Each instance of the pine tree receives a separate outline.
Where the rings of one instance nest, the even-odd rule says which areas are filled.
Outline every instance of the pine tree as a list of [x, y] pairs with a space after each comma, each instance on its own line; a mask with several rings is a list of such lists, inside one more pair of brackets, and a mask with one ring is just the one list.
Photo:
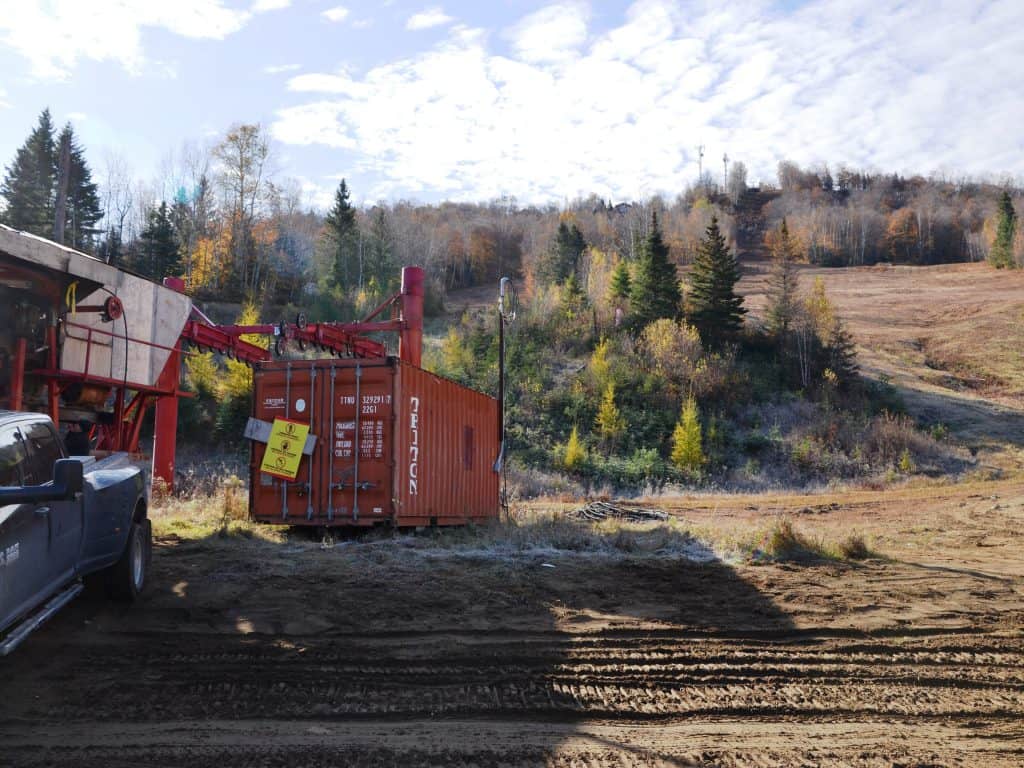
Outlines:
[[587, 246], [585, 239], [575, 223], [567, 225], [565, 221], [560, 221], [555, 237], [547, 251], [542, 255], [537, 264], [536, 275], [539, 281], [544, 284], [561, 284], [571, 275], [576, 273], [580, 259]]
[[788, 229], [785, 217], [771, 242], [772, 268], [768, 283], [768, 305], [767, 318], [769, 331], [779, 339], [788, 335], [799, 307], [797, 295], [798, 285], [798, 277], [796, 269], [797, 246]]
[[164, 277], [180, 275], [182, 268], [179, 245], [166, 201], [148, 212], [146, 228], [140, 233], [136, 268], [141, 274], [160, 282]]
[[690, 276], [687, 313], [689, 321], [698, 328], [705, 343], [709, 344], [729, 338], [739, 331], [746, 311], [743, 307], [743, 298], [735, 293], [735, 288], [740, 276], [739, 266], [735, 256], [728, 247], [718, 225], [717, 217], [713, 217], [698, 247]]
[[56, 147], [54, 139], [54, 128], [49, 110], [45, 108], [39, 118], [38, 124], [21, 148], [17, 150], [14, 161], [7, 169], [0, 191], [7, 205], [0, 218], [6, 225], [44, 237], [51, 237], [54, 220], [54, 190], [56, 167]]
[[669, 257], [669, 248], [664, 242], [658, 222], [656, 213], [652, 213], [652, 225], [649, 233], [641, 245], [637, 262], [630, 288], [631, 321], [636, 331], [640, 331], [652, 321], [663, 318], [677, 319], [681, 312], [681, 291], [676, 267]]
[[581, 316], [588, 305], [586, 293], [582, 289], [576, 276], [575, 272], [571, 272], [562, 287], [561, 293], [560, 310], [562, 315], [569, 320], [573, 320]]
[[376, 207], [371, 220], [370, 233], [369, 262], [367, 266], [367, 271], [371, 278], [384, 287], [386, 294], [396, 278], [396, 270], [393, 263], [393, 235], [391, 226], [385, 207]]
[[827, 340], [826, 348], [828, 360], [828, 366], [838, 378], [841, 385], [848, 386], [858, 375], [859, 369], [856, 357], [856, 348], [852, 338], [843, 321], [838, 317], [833, 320]]
[[[57, 142], [58, 151], [55, 168], [56, 194], [64, 193], [64, 220], [60, 228], [63, 233], [62, 243], [78, 250], [92, 250], [98, 230], [96, 225], [102, 217], [97, 185], [92, 181], [91, 172], [69, 122], [62, 130]], [[63, 174], [66, 169], [62, 168], [65, 151], [68, 162], [66, 185]]]
[[674, 465], [685, 471], [697, 471], [707, 462], [702, 445], [702, 432], [699, 412], [696, 400], [691, 394], [687, 399], [682, 410], [680, 418], [673, 432], [671, 458]]
[[342, 179], [336, 192], [334, 205], [327, 215], [325, 221], [330, 242], [330, 252], [332, 256], [331, 269], [331, 276], [334, 286], [346, 289], [357, 286], [360, 277], [359, 270], [357, 246], [357, 227], [355, 209], [351, 204], [346, 180]]
[[598, 434], [608, 442], [612, 443], [625, 432], [626, 422], [615, 402], [615, 383], [609, 382], [605, 389], [596, 419], [595, 424]]
[[1014, 267], [1013, 250], [1013, 243], [1016, 225], [1016, 213], [1009, 191], [1004, 191], [999, 204], [996, 236], [989, 255], [989, 262], [996, 268]]
[[631, 278], [628, 264], [624, 259], [620, 259], [613, 272], [610, 280], [609, 289], [609, 299], [612, 304], [618, 306], [622, 306], [629, 297], [631, 288]]

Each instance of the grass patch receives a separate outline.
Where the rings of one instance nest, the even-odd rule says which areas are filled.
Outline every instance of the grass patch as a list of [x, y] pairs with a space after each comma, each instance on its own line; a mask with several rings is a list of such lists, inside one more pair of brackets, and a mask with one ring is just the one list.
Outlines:
[[838, 553], [843, 559], [852, 560], [863, 560], [867, 559], [873, 555], [862, 534], [852, 534], [838, 542]]
[[174, 496], [164, 493], [152, 493], [150, 516], [155, 537], [174, 537], [180, 540], [194, 541], [222, 539], [244, 539], [280, 542], [286, 539], [285, 529], [253, 523], [248, 520], [248, 494], [244, 484], [237, 476], [230, 475], [214, 487], [184, 495]]
[[762, 533], [754, 553], [755, 557], [759, 555], [777, 561], [790, 561], [803, 562], [824, 559], [833, 559], [833, 555], [820, 540], [811, 539], [797, 529], [788, 517], [777, 517]]

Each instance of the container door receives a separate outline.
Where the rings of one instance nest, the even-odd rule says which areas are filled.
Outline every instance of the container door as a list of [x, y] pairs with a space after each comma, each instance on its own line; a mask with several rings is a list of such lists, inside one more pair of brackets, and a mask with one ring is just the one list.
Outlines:
[[336, 525], [369, 525], [391, 519], [393, 513], [392, 494], [393, 446], [393, 399], [395, 372], [394, 366], [385, 364], [366, 364], [354, 361], [332, 367], [327, 374], [332, 379], [324, 385], [326, 416], [331, 434], [331, 453], [326, 463], [323, 485], [326, 495], [326, 517], [328, 523]]
[[316, 520], [320, 489], [316, 480], [319, 455], [326, 438], [316, 430], [320, 419], [318, 387], [324, 372], [309, 365], [299, 365], [258, 371], [254, 390], [256, 418], [271, 424], [277, 418], [310, 425], [310, 434], [315, 437], [313, 453], [303, 455], [299, 463], [297, 475], [293, 478], [275, 476], [260, 470], [266, 446], [258, 441], [253, 443], [251, 471], [254, 480], [251, 484], [253, 516], [260, 521], [301, 524]]

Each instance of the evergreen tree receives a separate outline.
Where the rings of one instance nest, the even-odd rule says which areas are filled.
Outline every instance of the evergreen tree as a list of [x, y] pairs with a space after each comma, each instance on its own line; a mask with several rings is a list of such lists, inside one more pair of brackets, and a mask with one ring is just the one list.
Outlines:
[[582, 315], [588, 304], [586, 293], [582, 289], [576, 276], [575, 272], [571, 272], [561, 289], [560, 311], [567, 320], [574, 320]]
[[612, 274], [609, 287], [609, 298], [611, 303], [617, 306], [621, 306], [629, 297], [631, 288], [631, 278], [628, 264], [625, 259], [621, 259], [616, 266]]
[[798, 276], [796, 270], [797, 246], [788, 229], [787, 222], [784, 218], [771, 243], [772, 267], [768, 283], [768, 305], [767, 318], [769, 331], [779, 339], [788, 335], [799, 307], [797, 294], [798, 284]]
[[[63, 233], [62, 243], [78, 250], [91, 250], [98, 232], [96, 225], [102, 217], [97, 185], [93, 181], [81, 147], [74, 136], [72, 127], [69, 122], [62, 130], [57, 142], [58, 149], [55, 168], [56, 194], [64, 193], [64, 220], [60, 228]], [[65, 184], [63, 162], [67, 158], [67, 178]]]
[[166, 201], [148, 212], [146, 228], [139, 235], [139, 250], [135, 267], [140, 273], [156, 281], [161, 281], [165, 276], [179, 276], [182, 270], [179, 244]]
[[672, 462], [680, 469], [687, 471], [697, 471], [707, 462], [702, 446], [702, 432], [698, 407], [695, 398], [691, 395], [687, 399], [682, 410], [680, 418], [673, 432], [671, 458]]
[[54, 223], [54, 189], [56, 169], [56, 147], [54, 139], [54, 126], [48, 109], [44, 109], [39, 118], [39, 122], [22, 147], [17, 150], [14, 161], [7, 169], [0, 191], [7, 205], [0, 219], [9, 226], [44, 237], [51, 237]]
[[367, 269], [370, 278], [375, 280], [380, 285], [385, 287], [385, 294], [396, 279], [397, 271], [393, 263], [393, 235], [390, 222], [385, 207], [376, 207], [371, 218], [369, 255]]
[[713, 217], [704, 237], [699, 244], [690, 276], [690, 286], [687, 311], [689, 321], [698, 328], [705, 343], [712, 343], [736, 334], [740, 328], [746, 311], [743, 307], [743, 298], [735, 293], [735, 287], [740, 277], [739, 266], [735, 256], [728, 247], [718, 225], [717, 218]]
[[1013, 250], [1013, 243], [1016, 225], [1016, 212], [1009, 191], [1004, 191], [999, 204], [996, 236], [989, 255], [989, 262], [997, 268], [1014, 267]]
[[536, 275], [539, 281], [544, 284], [561, 284], [571, 275], [576, 273], [580, 259], [587, 246], [585, 239], [575, 223], [567, 225], [565, 221], [561, 221], [552, 244], [538, 261]]
[[665, 243], [659, 226], [656, 213], [652, 213], [652, 225], [649, 233], [641, 245], [630, 288], [630, 302], [632, 323], [636, 331], [640, 331], [652, 321], [663, 318], [678, 318], [681, 311], [681, 291], [676, 267], [669, 257], [669, 248]]
[[358, 261], [357, 225], [354, 207], [350, 204], [347, 183], [342, 179], [336, 192], [334, 205], [327, 215], [325, 222], [330, 243], [331, 263], [331, 278], [334, 286], [346, 289], [356, 286], [361, 276]]
[[626, 431], [626, 421], [615, 402], [615, 383], [609, 382], [605, 389], [596, 419], [595, 424], [598, 433], [607, 443], [612, 443]]
[[828, 335], [826, 349], [827, 353], [828, 367], [834, 372], [842, 386], [848, 386], [858, 375], [859, 369], [856, 357], [856, 350], [854, 342], [843, 321], [837, 317], [833, 321]]

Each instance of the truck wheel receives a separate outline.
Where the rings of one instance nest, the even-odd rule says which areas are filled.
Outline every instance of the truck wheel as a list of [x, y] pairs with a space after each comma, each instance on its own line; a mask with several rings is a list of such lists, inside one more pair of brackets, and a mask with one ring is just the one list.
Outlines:
[[151, 557], [151, 525], [149, 520], [143, 520], [137, 523], [132, 524], [124, 552], [119, 560], [108, 571], [108, 588], [111, 598], [131, 602], [137, 598], [145, 586]]

